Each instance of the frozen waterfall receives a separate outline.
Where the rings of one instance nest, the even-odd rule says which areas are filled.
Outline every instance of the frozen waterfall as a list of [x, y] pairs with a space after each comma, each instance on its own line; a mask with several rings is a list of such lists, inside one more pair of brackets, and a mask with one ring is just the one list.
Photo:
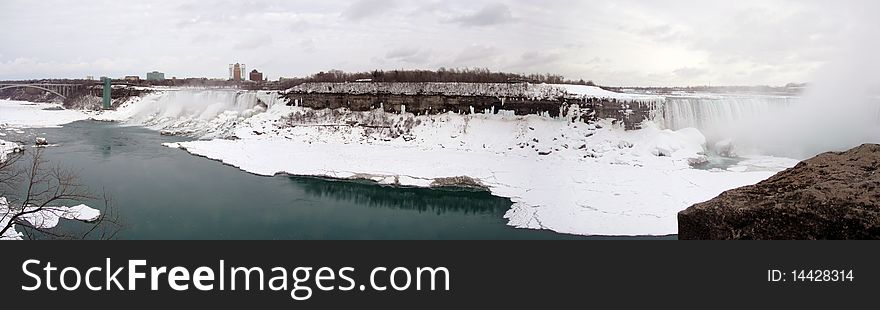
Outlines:
[[205, 139], [227, 137], [236, 124], [259, 113], [276, 104], [281, 100], [276, 92], [260, 91], [246, 91], [215, 89], [182, 89], [165, 91], [145, 96], [141, 102], [124, 108], [127, 123], [145, 126], [172, 134], [188, 135]]
[[658, 112], [659, 121], [665, 128], [676, 130], [690, 127], [699, 129], [707, 138], [710, 142], [723, 140], [731, 138], [744, 126], [749, 126], [774, 115], [778, 115], [798, 100], [794, 97], [774, 96], [726, 96], [682, 97], [668, 97]]
[[732, 142], [742, 153], [804, 158], [826, 151], [841, 150], [863, 143], [880, 141], [880, 100], [861, 97], [849, 97], [839, 95], [820, 98], [811, 95], [806, 97], [748, 95], [726, 95], [691, 97], [669, 97], [658, 107], [654, 121], [666, 128], [674, 130], [691, 127], [699, 129], [706, 137], [710, 151], [718, 142], [729, 148]]

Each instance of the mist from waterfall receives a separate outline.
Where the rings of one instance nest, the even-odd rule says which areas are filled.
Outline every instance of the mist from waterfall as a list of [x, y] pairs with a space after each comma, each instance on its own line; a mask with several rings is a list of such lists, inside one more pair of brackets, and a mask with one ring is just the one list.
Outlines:
[[740, 154], [759, 154], [804, 159], [828, 151], [841, 151], [866, 143], [880, 143], [880, 64], [877, 60], [879, 26], [867, 12], [862, 19], [853, 21], [846, 33], [845, 45], [839, 46], [835, 56], [816, 72], [804, 93], [798, 98], [791, 98], [767, 96], [686, 98], [668, 97], [663, 108], [661, 121], [667, 128], [674, 129], [694, 127], [699, 129], [708, 137], [710, 151], [715, 143], [733, 144]]
[[229, 135], [235, 124], [264, 111], [278, 102], [278, 95], [274, 92], [226, 90], [220, 89], [181, 89], [164, 91], [144, 97], [142, 101], [122, 109], [127, 123], [144, 126], [154, 129], [168, 131], [173, 134], [183, 134], [205, 139], [225, 137]]
[[797, 102], [797, 98], [782, 96], [736, 95], [723, 95], [703, 96], [681, 97], [668, 97], [663, 104], [660, 115], [660, 121], [665, 128], [676, 130], [690, 127], [699, 129], [711, 144], [715, 142], [726, 140], [736, 136], [743, 126], [755, 123], [769, 115], [777, 115]]
[[826, 151], [841, 151], [866, 143], [880, 143], [880, 100], [868, 83], [855, 84], [848, 80], [838, 81], [830, 77], [828, 81], [819, 80], [802, 97], [756, 96], [690, 97], [668, 97], [662, 107], [658, 121], [666, 128], [675, 130], [691, 127], [698, 129], [706, 136], [709, 150], [713, 152], [718, 142], [728, 146], [731, 142], [739, 155], [768, 155], [804, 159]]
[[[755, 146], [768, 154], [786, 156], [797, 158], [807, 158], [826, 151], [841, 151], [866, 143], [880, 143], [880, 78], [880, 67], [876, 58], [878, 51], [877, 38], [880, 28], [870, 15], [877, 12], [866, 8], [861, 19], [854, 21], [850, 30], [845, 32], [847, 45], [841, 46], [834, 58], [823, 66], [813, 78], [801, 100], [778, 115], [764, 120], [756, 126], [748, 126], [739, 136], [740, 143]], [[879, 8], [876, 3], [870, 7]]]

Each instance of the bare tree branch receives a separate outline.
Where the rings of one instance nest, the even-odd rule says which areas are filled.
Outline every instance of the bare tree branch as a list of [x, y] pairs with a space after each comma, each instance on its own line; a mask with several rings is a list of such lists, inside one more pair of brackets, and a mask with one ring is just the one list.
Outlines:
[[[76, 239], [97, 238], [102, 239], [115, 238], [122, 226], [118, 212], [114, 207], [108, 194], [104, 193], [104, 209], [99, 218], [88, 223], [88, 227], [82, 232], [63, 232], [56, 228], [46, 229], [25, 219], [30, 215], [48, 212], [60, 217], [64, 215], [57, 212], [69, 212], [62, 208], [99, 198], [90, 192], [86, 186], [80, 183], [76, 175], [70, 171], [60, 166], [53, 166], [46, 168], [48, 162], [43, 159], [43, 150], [38, 148], [33, 151], [31, 160], [22, 171], [17, 171], [14, 164], [20, 156], [0, 165], [0, 181], [7, 180], [2, 184], [0, 195], [13, 199], [8, 201], [9, 205], [2, 219], [8, 219], [4, 227], [0, 228], [0, 235], [4, 234], [15, 225], [22, 226], [26, 238], [33, 239], [42, 236], [60, 239]], [[24, 191], [20, 196], [16, 194], [16, 185], [14, 181], [19, 181], [24, 185]], [[93, 235], [96, 231], [101, 233]]]

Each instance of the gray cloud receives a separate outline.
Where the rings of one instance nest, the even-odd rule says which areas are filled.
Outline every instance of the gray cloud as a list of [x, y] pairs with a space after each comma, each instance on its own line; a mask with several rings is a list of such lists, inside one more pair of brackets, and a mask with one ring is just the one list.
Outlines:
[[642, 35], [658, 41], [665, 42], [676, 42], [682, 39], [682, 34], [676, 31], [670, 24], [665, 24], [661, 25], [643, 28], [640, 32]]
[[424, 50], [417, 48], [398, 48], [390, 51], [385, 55], [385, 59], [393, 61], [399, 61], [409, 63], [418, 64], [422, 64], [427, 63], [430, 59], [431, 55], [430, 51]]
[[550, 51], [529, 51], [521, 54], [521, 60], [530, 63], [549, 63], [558, 61], [562, 59], [562, 55], [558, 53]]
[[[855, 40], [848, 34], [864, 31], [876, 37], [879, 32], [866, 5], [872, 1], [846, 0], [837, 1], [685, 0], [645, 1], [636, 0], [550, 1], [511, 0], [502, 2], [495, 0], [397, 1], [390, 0], [258, 1], [233, 1], [155, 0], [140, 2], [85, 0], [77, 2], [58, 0], [29, 1], [3, 0], [0, 15], [5, 31], [0, 32], [0, 80], [54, 77], [123, 76], [159, 70], [175, 76], [226, 77], [229, 63], [240, 62], [256, 66], [271, 76], [300, 76], [336, 68], [348, 71], [468, 66], [528, 73], [556, 72], [574, 80], [581, 78], [608, 85], [685, 85], [693, 83], [781, 85], [790, 82], [809, 81], [818, 68], [840, 56], [837, 50]], [[52, 33], [51, 39], [35, 39], [35, 34]]]
[[709, 73], [709, 70], [703, 68], [687, 67], [677, 69], [672, 72], [674, 75], [687, 80], [702, 77]]
[[494, 58], [500, 54], [499, 49], [494, 46], [474, 44], [466, 47], [459, 52], [453, 60], [453, 66], [484, 66], [489, 62], [494, 61]]
[[372, 17], [378, 16], [386, 12], [395, 5], [395, 0], [360, 0], [354, 3], [341, 13], [341, 16], [349, 20], [357, 21]]
[[300, 50], [310, 54], [315, 52], [316, 50], [316, 44], [314, 40], [310, 38], [306, 38], [294, 43], [292, 47], [298, 50]]
[[190, 41], [194, 44], [203, 44], [220, 42], [223, 38], [224, 37], [220, 35], [215, 33], [201, 33], [199, 34], [194, 36]]
[[497, 3], [488, 5], [475, 12], [459, 16], [451, 20], [454, 22], [466, 26], [488, 26], [502, 24], [512, 22], [514, 18], [509, 7], [505, 4]]
[[297, 33], [301, 33], [312, 27], [312, 24], [304, 20], [297, 19], [299, 20], [295, 20], [290, 23], [289, 28], [292, 32]]
[[267, 34], [257, 34], [248, 36], [234, 44], [233, 49], [241, 49], [245, 50], [250, 49], [255, 49], [269, 45], [271, 45], [272, 41], [272, 37]]

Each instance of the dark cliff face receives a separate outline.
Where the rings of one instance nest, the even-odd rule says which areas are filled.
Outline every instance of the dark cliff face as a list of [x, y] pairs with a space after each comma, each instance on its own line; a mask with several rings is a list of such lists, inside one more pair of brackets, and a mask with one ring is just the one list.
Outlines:
[[[577, 121], [591, 122], [598, 119], [611, 118], [624, 123], [627, 129], [639, 129], [642, 121], [648, 119], [653, 109], [653, 105], [649, 103], [594, 98], [586, 99], [558, 99], [502, 98], [486, 96], [415, 95], [375, 94], [306, 93], [291, 92], [283, 95], [289, 103], [316, 109], [331, 109], [344, 108], [354, 111], [368, 111], [382, 107], [385, 112], [396, 113], [405, 112], [417, 114], [437, 114], [449, 112], [462, 113], [470, 113], [471, 109], [478, 113], [486, 111], [513, 111], [515, 115], [546, 114], [552, 117], [558, 117], [563, 114]], [[567, 113], [575, 107], [580, 108], [578, 113]]]
[[831, 152], [816, 156], [757, 184], [728, 191], [709, 201], [695, 205], [679, 213], [679, 239], [880, 239], [880, 144], [866, 144], [845, 152]]

